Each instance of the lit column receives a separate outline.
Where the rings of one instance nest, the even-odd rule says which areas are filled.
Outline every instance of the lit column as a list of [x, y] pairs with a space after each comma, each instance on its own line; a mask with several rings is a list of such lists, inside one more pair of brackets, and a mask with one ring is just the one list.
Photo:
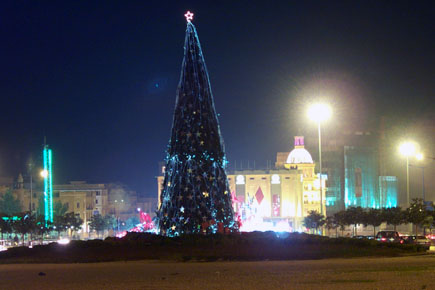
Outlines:
[[53, 194], [52, 171], [52, 150], [48, 148], [48, 145], [45, 145], [43, 151], [43, 171], [41, 171], [41, 175], [44, 179], [44, 208], [45, 222], [53, 222]]
[[312, 120], [316, 122], [317, 122], [318, 128], [319, 150], [319, 177], [320, 185], [319, 183], [320, 191], [320, 214], [324, 215], [323, 210], [323, 196], [322, 173], [322, 166], [321, 143], [321, 122], [325, 121], [331, 117], [332, 113], [331, 109], [328, 105], [324, 104], [314, 104], [309, 108], [308, 113], [308, 117]]
[[402, 143], [399, 148], [400, 153], [406, 157], [406, 173], [407, 193], [407, 203], [406, 205], [408, 208], [410, 200], [409, 189], [409, 157], [414, 155], [416, 150], [416, 148], [415, 143], [411, 142], [404, 142], [406, 143]]

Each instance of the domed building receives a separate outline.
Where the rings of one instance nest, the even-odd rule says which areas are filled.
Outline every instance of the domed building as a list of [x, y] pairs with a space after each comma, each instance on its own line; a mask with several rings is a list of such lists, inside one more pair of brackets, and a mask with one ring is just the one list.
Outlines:
[[[238, 212], [243, 220], [249, 219], [249, 211], [247, 214], [246, 205], [254, 209], [256, 217], [261, 217], [264, 222], [268, 222], [276, 225], [283, 222], [289, 225], [291, 231], [304, 231], [303, 218], [308, 215], [308, 211], [315, 210], [320, 213], [320, 189], [318, 175], [314, 173], [315, 165], [310, 153], [304, 147], [304, 136], [295, 136], [294, 149], [289, 152], [281, 152], [277, 153], [277, 159], [275, 164], [275, 168], [268, 170], [246, 170], [231, 172], [228, 176], [231, 191], [235, 199], [235, 211]], [[325, 194], [325, 184], [323, 179], [323, 197]], [[327, 212], [324, 203], [323, 213]]]
[[[304, 136], [295, 136], [294, 148], [289, 152], [278, 152], [275, 168], [263, 170], [238, 170], [226, 172], [233, 200], [234, 210], [242, 222], [242, 231], [265, 230], [276, 230], [305, 231], [303, 224], [303, 219], [312, 209], [320, 213], [320, 189], [318, 175], [314, 173], [315, 165], [310, 153], [304, 147]], [[163, 176], [158, 176], [158, 191], [161, 192]], [[326, 176], [322, 176], [322, 180], [323, 198], [325, 195], [325, 182]], [[327, 211], [323, 203], [323, 214]]]

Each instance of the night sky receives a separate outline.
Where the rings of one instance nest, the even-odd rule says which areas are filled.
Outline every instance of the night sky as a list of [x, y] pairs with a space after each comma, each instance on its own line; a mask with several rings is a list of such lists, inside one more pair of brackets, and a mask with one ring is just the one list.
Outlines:
[[277, 151], [289, 151], [295, 134], [307, 134], [315, 129], [305, 116], [306, 104], [319, 97], [333, 103], [335, 124], [357, 122], [362, 125], [378, 119], [380, 115], [399, 115], [406, 119], [433, 118], [434, 110], [435, 80], [434, 1], [145, 1], [2, 1], [0, 8], [0, 109], [0, 176], [14, 176], [23, 171], [30, 157], [38, 164], [45, 135], [54, 153], [55, 184], [77, 179], [92, 182], [122, 182], [144, 195], [156, 196], [156, 176], [158, 172], [158, 162], [164, 159], [170, 133], [176, 91], [181, 65], [186, 24], [184, 13], [189, 10], [195, 13], [194, 20], [205, 56], [230, 167], [237, 160], [254, 160], [260, 165], [274, 159]]

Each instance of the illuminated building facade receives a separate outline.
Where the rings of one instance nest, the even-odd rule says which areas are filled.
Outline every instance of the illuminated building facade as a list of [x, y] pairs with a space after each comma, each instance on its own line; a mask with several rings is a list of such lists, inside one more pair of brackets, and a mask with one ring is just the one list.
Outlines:
[[[276, 230], [278, 225], [282, 230], [297, 231], [304, 231], [303, 218], [312, 210], [320, 212], [320, 185], [318, 176], [315, 172], [315, 164], [310, 154], [304, 147], [304, 138], [300, 136], [295, 136], [295, 148], [290, 152], [278, 152], [274, 169], [264, 170], [241, 170], [227, 173], [231, 193], [233, 198], [233, 207], [235, 212], [240, 218], [242, 222], [242, 231], [265, 230]], [[163, 176], [158, 176], [158, 188], [159, 196], [162, 188]], [[325, 202], [325, 183], [328, 177], [322, 176], [323, 199]], [[324, 201], [323, 210], [327, 210]]]
[[[369, 131], [343, 130], [334, 130], [326, 133], [322, 144], [322, 158], [323, 172], [327, 174], [328, 178], [326, 185], [326, 211], [327, 215], [331, 215], [346, 208], [360, 206], [364, 208], [374, 208], [393, 207], [398, 206], [398, 197], [397, 178], [394, 176], [387, 176], [383, 159], [385, 154], [379, 136], [376, 132]], [[309, 140], [315, 141], [316, 136]]]

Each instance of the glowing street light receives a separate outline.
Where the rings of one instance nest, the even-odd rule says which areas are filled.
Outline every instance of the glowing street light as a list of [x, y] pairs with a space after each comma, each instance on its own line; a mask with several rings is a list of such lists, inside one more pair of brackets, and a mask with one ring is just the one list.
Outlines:
[[46, 178], [48, 175], [48, 170], [41, 170], [40, 175], [42, 176], [40, 177]]
[[399, 148], [400, 153], [404, 156], [406, 157], [406, 161], [407, 187], [407, 206], [409, 206], [409, 162], [409, 158], [410, 156], [414, 156], [416, 151], [416, 146], [414, 142], [413, 142], [407, 141], [409, 142], [402, 143]]
[[331, 117], [332, 113], [332, 111], [329, 105], [321, 103], [317, 103], [310, 106], [307, 113], [308, 113], [308, 117], [313, 121], [317, 122], [318, 126], [319, 151], [319, 166], [320, 172], [319, 176], [320, 188], [320, 214], [323, 215], [323, 200], [322, 177], [322, 167], [321, 144], [321, 122], [323, 122], [327, 120]]
[[322, 122], [327, 120], [331, 117], [332, 113], [331, 107], [325, 104], [319, 103], [320, 104], [315, 104], [311, 106], [308, 110], [308, 117], [313, 121], [318, 122]]

